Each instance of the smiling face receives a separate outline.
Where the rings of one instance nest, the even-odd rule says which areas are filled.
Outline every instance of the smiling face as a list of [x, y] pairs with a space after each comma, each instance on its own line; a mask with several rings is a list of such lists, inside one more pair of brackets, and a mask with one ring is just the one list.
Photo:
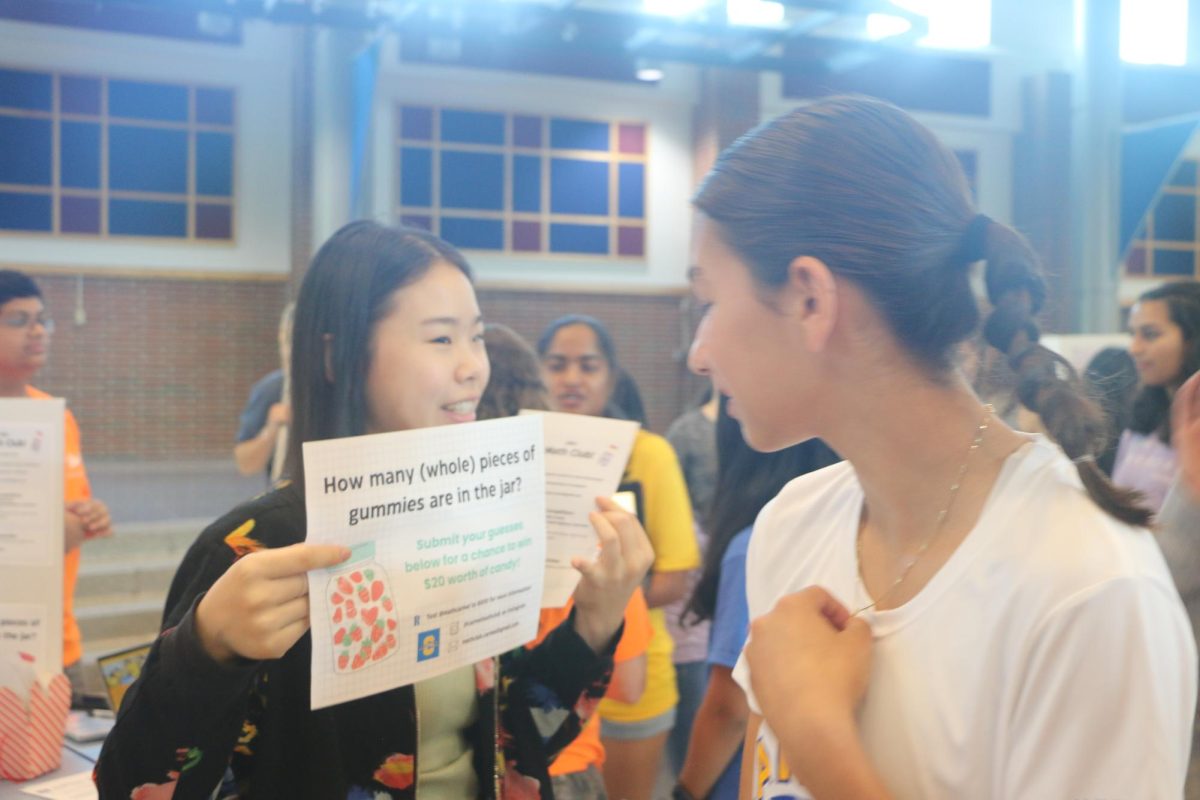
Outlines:
[[367, 433], [373, 433], [411, 429], [474, 421], [476, 406], [489, 378], [489, 366], [483, 340], [483, 323], [472, 286], [461, 270], [444, 262], [436, 262], [419, 280], [392, 293], [389, 312], [373, 326], [370, 344], [371, 357], [366, 383]]
[[728, 412], [741, 423], [744, 439], [758, 451], [774, 451], [812, 437], [804, 411], [818, 382], [796, 317], [789, 306], [771, 307], [764, 302], [747, 265], [719, 237], [716, 226], [703, 219], [698, 227], [695, 254], [694, 291], [706, 310], [690, 348], [688, 366], [696, 373], [710, 376], [718, 391], [730, 397]]
[[574, 324], [558, 329], [542, 357], [544, 381], [549, 391], [551, 408], [555, 411], [599, 416], [603, 414], [614, 387], [614, 373], [600, 346], [595, 332], [587, 324]]
[[1171, 320], [1168, 305], [1165, 300], [1143, 300], [1136, 304], [1131, 311], [1129, 326], [1133, 338], [1130, 349], [1143, 385], [1176, 388], [1181, 383], [1187, 343], [1179, 326]]
[[0, 306], [0, 372], [16, 381], [27, 381], [46, 364], [51, 335], [46, 323], [46, 314], [42, 298], [34, 297], [12, 299]]

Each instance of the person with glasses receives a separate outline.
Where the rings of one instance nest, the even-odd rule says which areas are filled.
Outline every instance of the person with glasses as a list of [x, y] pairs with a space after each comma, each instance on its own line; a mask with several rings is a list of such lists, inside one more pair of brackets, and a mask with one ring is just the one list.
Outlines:
[[[73, 599], [80, 561], [80, 546], [85, 540], [112, 535], [109, 511], [103, 502], [93, 497], [81, 453], [79, 428], [72, 413], [68, 408], [64, 421], [64, 550], [63, 665], [76, 693], [80, 693], [83, 685], [81, 668], [82, 650], [81, 634], [73, 612]], [[28, 275], [13, 270], [0, 270], [0, 396], [46, 399], [51, 396], [31, 386], [32, 379], [46, 364], [54, 323], [46, 310], [40, 288]]]

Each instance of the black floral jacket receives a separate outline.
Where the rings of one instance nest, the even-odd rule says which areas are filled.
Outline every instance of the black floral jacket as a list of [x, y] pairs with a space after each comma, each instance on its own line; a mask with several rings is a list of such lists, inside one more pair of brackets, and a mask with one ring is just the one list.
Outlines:
[[[195, 629], [195, 607], [201, 596], [238, 558], [257, 550], [302, 542], [306, 528], [303, 496], [296, 486], [285, 485], [235, 509], [208, 527], [188, 551], [171, 585], [160, 636], [145, 663], [141, 677], [126, 694], [114, 728], [106, 740], [94, 774], [101, 798], [144, 800], [207, 798], [311, 798], [349, 800], [416, 797], [418, 724], [415, 691], [409, 686], [316, 711], [310, 710], [311, 642], [308, 633], [279, 660], [220, 665], [204, 652]], [[572, 616], [532, 650], [519, 649], [475, 665], [479, 712], [470, 735], [481, 798], [500, 800], [554, 798], [546, 768], [555, 754], [575, 737], [602, 697], [611, 675], [614, 642], [599, 656], [574, 632]]]

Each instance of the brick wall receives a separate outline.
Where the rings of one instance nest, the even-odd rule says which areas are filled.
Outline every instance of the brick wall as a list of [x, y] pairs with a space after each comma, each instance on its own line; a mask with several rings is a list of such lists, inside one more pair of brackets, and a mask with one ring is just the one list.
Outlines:
[[277, 366], [276, 328], [285, 297], [285, 283], [264, 281], [83, 277], [83, 305], [88, 319], [82, 327], [73, 324], [77, 285], [75, 276], [36, 275], [58, 327], [51, 346], [49, 364], [34, 381], [40, 389], [66, 397], [81, 426], [86, 459], [185, 460], [230, 457], [238, 416], [252, 382]]
[[[83, 277], [83, 306], [88, 319], [82, 327], [73, 324], [77, 284], [75, 276], [37, 275], [57, 325], [48, 365], [34, 382], [42, 389], [66, 397], [82, 428], [86, 458], [95, 459], [180, 461], [230, 457], [237, 418], [252, 383], [276, 366], [275, 329], [286, 294], [285, 283], [264, 281]], [[487, 319], [506, 323], [533, 342], [547, 323], [565, 313], [587, 313], [610, 325], [622, 362], [639, 383], [653, 429], [661, 432], [700, 391], [703, 383], [688, 373], [678, 357], [687, 346], [680, 329], [681, 313], [679, 295], [613, 295], [482, 289], [479, 295]]]

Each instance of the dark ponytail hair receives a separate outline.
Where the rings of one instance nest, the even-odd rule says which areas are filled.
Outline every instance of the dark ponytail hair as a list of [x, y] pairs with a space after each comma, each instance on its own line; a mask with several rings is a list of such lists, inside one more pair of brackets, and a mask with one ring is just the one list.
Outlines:
[[716, 424], [717, 476], [712, 505], [704, 524], [709, 537], [700, 579], [684, 612], [683, 622], [696, 622], [714, 618], [723, 559], [731, 541], [740, 531], [753, 524], [761, 509], [792, 479], [835, 463], [841, 458], [819, 439], [813, 439], [773, 452], [765, 453], [754, 450], [744, 441], [740, 424], [727, 413], [728, 397], [721, 396]]
[[[1147, 291], [1139, 296], [1138, 301], [1161, 301], [1166, 304], [1170, 320], [1181, 329], [1184, 351], [1180, 374], [1173, 388], [1177, 388], [1200, 369], [1200, 283], [1187, 281], [1166, 284]], [[1147, 435], [1156, 434], [1163, 443], [1171, 443], [1171, 401], [1167, 386], [1142, 386], [1135, 397], [1130, 418], [1130, 430]]]
[[1044, 289], [1037, 267], [1036, 257], [1025, 240], [1012, 230], [996, 223], [990, 223], [986, 232], [987, 292], [994, 309], [984, 326], [984, 335], [989, 344], [1004, 353], [1017, 376], [1017, 395], [1022, 405], [1039, 415], [1044, 428], [1076, 464], [1081, 481], [1094, 501], [1106, 512], [1122, 522], [1144, 526], [1152, 522], [1152, 512], [1141, 505], [1141, 493], [1113, 486], [1097, 462], [1097, 456], [1103, 453], [1109, 440], [1108, 420], [1100, 406], [1090, 398], [1075, 369], [1062, 357], [1039, 344], [1040, 332], [1034, 320], [1044, 298]]
[[614, 382], [613, 389], [606, 412], [610, 416], [636, 421], [644, 428], [649, 428], [648, 416], [640, 390], [634, 378], [624, 367], [619, 367]]
[[452, 245], [421, 229], [388, 226], [367, 220], [346, 224], [329, 238], [315, 255], [299, 290], [294, 315], [291, 360], [291, 398], [292, 412], [285, 474], [303, 488], [302, 446], [304, 442], [365, 434], [368, 414], [365, 388], [370, 362], [370, 338], [375, 325], [390, 312], [393, 293], [419, 280], [439, 261], [460, 269], [470, 280], [472, 272], [464, 257]]
[[792, 260], [805, 254], [822, 260], [836, 275], [856, 283], [876, 306], [903, 347], [935, 379], [944, 379], [952, 373], [955, 346], [978, 328], [980, 317], [968, 273], [972, 262], [987, 259], [986, 285], [995, 311], [984, 328], [988, 341], [1007, 355], [1019, 374], [1021, 401], [1040, 415], [1048, 432], [1078, 466], [1082, 482], [1098, 505], [1118, 520], [1145, 525], [1151, 514], [1136, 504], [1136, 494], [1113, 488], [1093, 460], [1102, 446], [1105, 427], [1102, 411], [1085, 396], [1070, 365], [1040, 345], [1034, 317], [1045, 299], [1045, 289], [1033, 250], [1017, 232], [975, 214], [965, 177], [956, 157], [916, 120], [891, 104], [870, 98], [838, 97], [818, 101], [758, 127], [722, 153], [693, 203], [713, 221], [724, 242], [745, 261], [759, 285], [769, 290], [785, 283]]

